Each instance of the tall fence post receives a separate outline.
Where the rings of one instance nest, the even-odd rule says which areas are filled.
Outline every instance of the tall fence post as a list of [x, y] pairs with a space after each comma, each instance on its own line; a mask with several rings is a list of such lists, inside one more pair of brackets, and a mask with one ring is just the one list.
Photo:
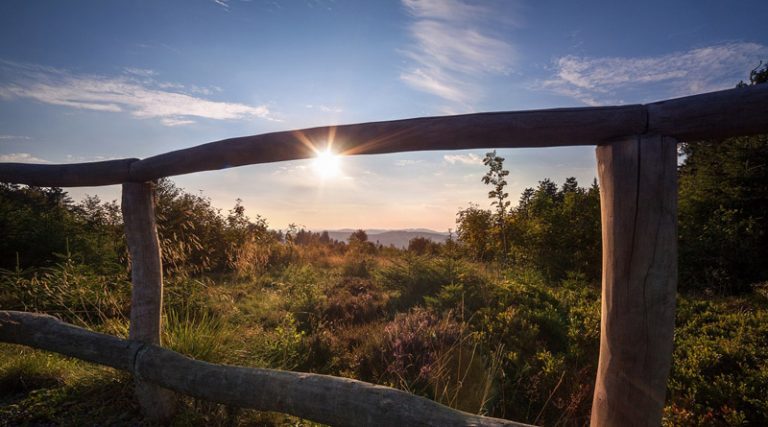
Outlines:
[[[132, 286], [129, 339], [151, 344], [160, 345], [162, 300], [162, 264], [154, 210], [154, 183], [145, 182], [141, 183], [124, 183], [122, 190], [122, 210], [131, 262], [131, 274]], [[175, 411], [175, 396], [173, 392], [136, 378], [136, 394], [143, 412], [150, 420], [163, 421], [170, 419]]]
[[591, 419], [591, 426], [644, 426], [661, 424], [667, 381], [671, 364], [674, 326], [677, 277], [677, 218], [676, 141], [668, 136], [632, 136], [596, 148], [601, 191], [601, 208], [603, 255], [601, 333], [600, 352]]

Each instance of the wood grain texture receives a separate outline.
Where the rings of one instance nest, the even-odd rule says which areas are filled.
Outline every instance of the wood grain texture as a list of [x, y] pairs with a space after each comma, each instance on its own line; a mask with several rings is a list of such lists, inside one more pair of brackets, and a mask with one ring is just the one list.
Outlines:
[[[128, 247], [131, 260], [131, 276], [132, 286], [129, 339], [149, 344], [160, 344], [162, 299], [162, 263], [154, 209], [154, 183], [123, 183], [122, 203], [121, 205]], [[148, 418], [160, 422], [170, 419], [175, 412], [175, 397], [173, 393], [137, 377], [136, 386], [136, 394], [143, 411]]]
[[648, 133], [671, 136], [681, 141], [691, 141], [768, 133], [768, 84], [763, 84], [657, 102], [647, 105], [649, 118]]
[[194, 360], [155, 345], [139, 343], [85, 330], [47, 315], [8, 311], [0, 311], [0, 341], [26, 345], [51, 351], [130, 371], [138, 377], [184, 394], [224, 404], [267, 411], [276, 411], [335, 426], [366, 426], [381, 425], [404, 426], [526, 426], [511, 421], [475, 415], [451, 409], [430, 400], [398, 390], [350, 379], [314, 374], [218, 365]]
[[432, 117], [316, 128], [228, 139], [155, 156], [137, 162], [131, 166], [131, 180], [143, 181], [171, 175], [177, 175], [244, 165], [310, 158], [315, 156], [314, 146], [317, 150], [325, 149], [328, 140], [332, 140], [334, 151], [348, 155], [375, 154], [430, 150], [451, 150], [496, 147], [538, 147], [591, 145], [625, 135], [643, 133], [647, 122], [644, 107], [637, 105], [629, 106], [561, 109], [514, 112], [484, 113], [439, 117]]
[[601, 336], [599, 361], [593, 402], [591, 422], [592, 426], [660, 426], [672, 354], [677, 276], [676, 187], [676, 140], [658, 136], [638, 136], [597, 147], [598, 172], [600, 183], [603, 254]]
[[162, 294], [162, 284], [163, 276], [159, 241], [157, 232], [154, 208], [154, 184], [149, 182], [123, 184], [122, 200], [121, 204], [128, 247], [130, 255], [132, 289], [129, 339], [160, 345]]
[[0, 181], [41, 186], [95, 186], [129, 182], [142, 182], [163, 177], [254, 164], [311, 158], [315, 156], [315, 149], [324, 149], [328, 140], [332, 140], [335, 151], [349, 155], [393, 153], [411, 151], [596, 145], [628, 135], [664, 135], [687, 141], [768, 133], [768, 85], [764, 84], [639, 105], [483, 113], [320, 127], [227, 139], [155, 156], [143, 160], [127, 159], [106, 162], [60, 165], [36, 165], [13, 163], [0, 163]]
[[52, 316], [40, 314], [12, 311], [0, 311], [0, 341], [9, 343], [20, 344], [79, 358], [86, 361], [126, 371], [131, 371], [136, 351], [144, 345], [135, 341], [130, 341], [106, 334], [94, 332], [65, 323]]
[[48, 187], [54, 186], [63, 187], [98, 186], [120, 184], [130, 181], [129, 174], [131, 164], [139, 159], [131, 158], [129, 159], [112, 160], [99, 162], [64, 164], [36, 164], [14, 163], [0, 163], [0, 182], [14, 183]]

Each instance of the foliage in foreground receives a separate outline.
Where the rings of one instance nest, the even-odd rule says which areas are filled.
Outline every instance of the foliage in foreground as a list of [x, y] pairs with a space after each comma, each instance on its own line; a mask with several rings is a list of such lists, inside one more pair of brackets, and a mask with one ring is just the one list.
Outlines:
[[[407, 251], [373, 245], [361, 229], [347, 243], [330, 241], [328, 234], [290, 228], [286, 233], [270, 231], [264, 218], [248, 218], [239, 202], [226, 215], [211, 206], [209, 199], [185, 193], [166, 180], [158, 188], [159, 231], [167, 275], [163, 340], [169, 348], [199, 359], [219, 363], [298, 370], [345, 376], [404, 389], [459, 409], [544, 425], [583, 425], [588, 423], [599, 344], [599, 188], [583, 188], [571, 177], [561, 187], [547, 179], [522, 194], [518, 207], [510, 208], [504, 188], [503, 159], [490, 152], [487, 178], [496, 212], [472, 206], [458, 213], [458, 237], [443, 244], [414, 240]], [[768, 307], [765, 281], [765, 206], [766, 140], [764, 136], [684, 146], [685, 162], [680, 171], [681, 289], [707, 290], [705, 295], [680, 295], [675, 348], [664, 425], [768, 425]], [[0, 185], [0, 224], [5, 232], [0, 253], [0, 308], [44, 312], [95, 330], [126, 337], [129, 289], [125, 248], [118, 205], [91, 198], [75, 205], [61, 190]], [[142, 422], [128, 376], [54, 355], [2, 344], [0, 350], [0, 424], [114, 424], [135, 425]], [[183, 398], [178, 425], [296, 425], [304, 422], [282, 415], [245, 411]]]
[[[325, 268], [330, 260], [306, 258], [299, 247], [301, 260], [261, 276], [256, 280], [233, 276], [210, 279], [171, 279], [167, 285], [164, 343], [178, 351], [210, 362], [317, 372], [346, 376], [405, 389], [460, 409], [544, 425], [582, 425], [588, 422], [599, 340], [599, 296], [596, 288], [575, 274], [553, 287], [531, 272], [486, 270], [486, 266], [439, 256], [419, 256], [411, 254], [369, 256], [366, 277], [344, 275], [346, 260]], [[674, 359], [665, 425], [757, 425], [767, 422], [768, 346], [768, 309], [765, 297], [755, 294], [748, 297], [680, 297]], [[74, 425], [89, 421], [110, 424], [134, 424], [141, 421], [128, 378], [109, 369], [92, 369], [85, 363], [15, 346], [2, 345], [0, 417], [12, 424], [34, 422]], [[177, 422], [198, 424], [281, 425], [300, 421], [280, 415], [238, 410], [185, 398]], [[62, 276], [82, 285], [98, 277], [86, 267], [60, 264], [43, 277], [39, 272], [6, 272], [0, 276], [0, 304], [4, 308], [21, 307], [16, 290], [22, 277], [35, 278], [44, 287], [61, 289]], [[128, 332], [124, 314], [129, 298], [126, 292], [112, 302], [113, 308], [97, 308], [102, 315], [68, 318], [70, 312], [38, 298], [37, 310], [50, 312], [94, 329], [124, 336]], [[83, 286], [82, 295], [86, 300], [102, 293], [104, 288]], [[418, 293], [403, 292], [403, 283], [423, 283]], [[97, 396], [107, 393], [111, 398], [103, 402]]]

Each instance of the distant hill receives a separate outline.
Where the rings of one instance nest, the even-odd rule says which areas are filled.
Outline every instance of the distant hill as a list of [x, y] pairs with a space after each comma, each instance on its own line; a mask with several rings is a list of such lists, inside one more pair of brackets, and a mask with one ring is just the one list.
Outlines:
[[[448, 236], [448, 232], [438, 232], [426, 229], [385, 230], [375, 229], [366, 230], [369, 242], [378, 243], [384, 246], [394, 246], [400, 248], [407, 248], [409, 241], [414, 238], [419, 237], [427, 238], [440, 243], [447, 241]], [[347, 242], [351, 234], [357, 230], [351, 229], [342, 229], [340, 230], [329, 230], [328, 233], [330, 238], [335, 240]]]

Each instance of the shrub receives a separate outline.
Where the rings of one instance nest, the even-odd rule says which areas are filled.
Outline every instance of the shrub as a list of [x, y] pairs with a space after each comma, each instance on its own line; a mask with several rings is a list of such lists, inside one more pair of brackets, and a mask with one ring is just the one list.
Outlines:
[[480, 311], [473, 321], [480, 341], [487, 352], [500, 349], [500, 369], [504, 373], [496, 398], [490, 405], [493, 415], [544, 425], [555, 424], [564, 419], [575, 421], [586, 418], [590, 407], [599, 341], [599, 308], [599, 296], [576, 276], [572, 277], [572, 283], [566, 283], [560, 288], [547, 287], [534, 276], [525, 273], [499, 283], [495, 291], [496, 304]]
[[345, 257], [342, 266], [342, 274], [347, 277], [370, 278], [372, 268], [374, 264], [373, 260], [369, 257], [362, 254], [356, 253], [349, 251]]
[[320, 319], [334, 325], [349, 324], [358, 324], [372, 321], [384, 315], [388, 299], [386, 294], [369, 280], [347, 277], [341, 279], [340, 283], [326, 291], [326, 298], [321, 308]]
[[381, 364], [379, 359], [373, 356], [381, 348], [383, 340], [382, 332], [385, 322], [375, 321], [371, 323], [331, 325], [321, 322], [316, 324], [307, 340], [308, 347], [307, 362], [309, 367], [320, 372], [354, 378], [375, 383], [380, 381]]
[[755, 304], [744, 298], [718, 299], [679, 298], [672, 368], [668, 386], [669, 396], [665, 419], [666, 425], [768, 425], [768, 366], [764, 357], [768, 352], [768, 310], [763, 306]]
[[42, 188], [0, 183], [0, 228], [3, 232], [3, 237], [0, 241], [0, 268], [11, 269], [15, 267], [29, 268], [50, 266], [57, 261], [56, 253], [71, 253], [81, 263], [85, 263], [100, 273], [117, 272], [121, 270], [119, 263], [124, 260], [125, 241], [121, 226], [122, 221], [119, 206], [115, 203], [103, 203], [96, 197], [90, 197], [76, 205], [62, 188]]
[[420, 308], [415, 308], [406, 313], [398, 314], [393, 321], [386, 325], [383, 332], [384, 336], [384, 342], [378, 356], [383, 363], [382, 368], [382, 373], [389, 383], [410, 391], [423, 393], [428, 389], [431, 380], [437, 376], [440, 358], [460, 341], [462, 330], [460, 325], [455, 321], [451, 315], [441, 316], [431, 310]]
[[403, 257], [394, 259], [389, 266], [383, 268], [378, 272], [376, 280], [386, 289], [396, 291], [399, 295], [394, 302], [395, 308], [406, 309], [422, 303], [425, 296], [436, 294], [442, 286], [451, 282], [450, 272], [441, 266], [438, 260], [426, 257], [421, 257], [407, 252]]
[[296, 318], [290, 313], [286, 313], [281, 323], [271, 331], [267, 331], [260, 337], [253, 350], [254, 354], [264, 362], [268, 366], [272, 368], [291, 370], [303, 365], [307, 356], [304, 340], [305, 333], [297, 328]]

